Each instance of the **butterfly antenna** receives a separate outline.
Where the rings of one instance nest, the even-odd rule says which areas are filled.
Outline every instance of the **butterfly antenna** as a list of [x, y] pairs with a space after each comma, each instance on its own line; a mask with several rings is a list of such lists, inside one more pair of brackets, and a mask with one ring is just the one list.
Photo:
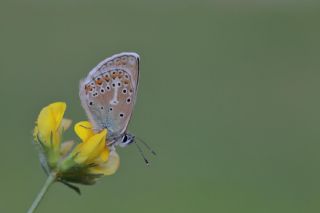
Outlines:
[[134, 142], [140, 154], [144, 160], [147, 166], [148, 164], [149, 166], [149, 162], [143, 153], [142, 149], [141, 148], [137, 143], [135, 140]]
[[145, 141], [138, 137], [136, 137], [150, 152], [154, 155], [156, 155], [156, 153]]

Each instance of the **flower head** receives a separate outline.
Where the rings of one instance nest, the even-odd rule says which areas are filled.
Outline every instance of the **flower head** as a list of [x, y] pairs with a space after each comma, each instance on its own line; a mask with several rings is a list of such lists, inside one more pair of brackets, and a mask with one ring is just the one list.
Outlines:
[[36, 122], [36, 126], [34, 132], [35, 143], [38, 144], [42, 151], [43, 155], [47, 156], [47, 166], [51, 168], [55, 167], [57, 163], [59, 156], [59, 151], [60, 149], [62, 132], [68, 128], [71, 124], [71, 120], [66, 119], [62, 118], [66, 109], [66, 104], [62, 102], [57, 102], [49, 105], [43, 108], [40, 113]]
[[57, 180], [67, 184], [71, 183], [91, 184], [95, 183], [98, 178], [105, 175], [110, 175], [115, 173], [119, 166], [119, 157], [115, 150], [111, 150], [106, 146], [107, 130], [105, 129], [97, 133], [94, 132], [91, 123], [84, 121], [77, 123], [74, 128], [75, 132], [81, 140], [80, 144], [76, 144], [72, 141], [62, 142], [62, 133], [71, 125], [71, 121], [63, 118], [64, 113], [66, 109], [66, 104], [62, 102], [57, 102], [44, 107], [41, 111], [38, 117], [34, 131], [35, 144], [39, 146], [41, 163], [47, 173], [55, 173]]
[[[110, 175], [115, 173], [119, 166], [119, 156], [114, 150], [110, 151], [106, 144], [107, 130], [105, 129], [98, 133], [94, 133], [92, 127], [91, 123], [86, 121], [82, 121], [75, 125], [75, 131], [79, 137], [83, 141], [76, 146], [65, 160], [61, 164], [61, 168], [64, 175], [64, 179], [68, 181], [73, 182], [87, 184], [91, 184], [95, 182], [98, 177], [105, 175]], [[83, 175], [77, 175], [77, 173], [81, 173]]]

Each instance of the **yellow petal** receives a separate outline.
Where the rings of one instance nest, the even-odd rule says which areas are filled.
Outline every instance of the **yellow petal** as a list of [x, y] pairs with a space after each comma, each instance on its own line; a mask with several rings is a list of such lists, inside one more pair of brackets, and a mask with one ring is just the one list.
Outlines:
[[106, 145], [104, 149], [100, 154], [94, 161], [94, 163], [98, 164], [103, 163], [104, 163], [108, 160], [109, 154], [109, 150]]
[[[37, 127], [35, 133], [37, 133], [40, 139], [44, 144], [46, 146], [51, 146], [51, 142], [56, 148], [58, 146], [60, 142], [59, 140], [59, 136], [57, 131], [60, 127], [63, 116], [66, 109], [66, 104], [62, 102], [58, 102], [51, 104], [41, 110], [37, 120]], [[50, 141], [52, 137], [53, 141]]]
[[105, 150], [106, 144], [106, 135], [107, 131], [103, 129], [103, 131], [91, 137], [86, 141], [78, 145], [73, 152], [75, 155], [74, 161], [79, 164], [88, 164], [92, 163], [96, 159], [100, 157], [101, 153]]
[[86, 141], [94, 135], [93, 128], [90, 122], [86, 121], [82, 121], [80, 122], [79, 122], [75, 125], [74, 129], [79, 138], [83, 141]]
[[57, 103], [53, 103], [42, 109], [39, 115], [38, 120], [38, 125], [39, 127], [43, 126], [47, 126], [51, 127], [51, 130], [57, 130], [60, 125], [61, 122], [65, 111], [66, 109], [66, 104], [63, 102], [55, 102]]
[[89, 173], [94, 174], [98, 174], [111, 175], [115, 173], [118, 169], [120, 164], [120, 158], [118, 154], [117, 154], [115, 150], [114, 150], [110, 152], [108, 160], [104, 163], [98, 165], [89, 169]]

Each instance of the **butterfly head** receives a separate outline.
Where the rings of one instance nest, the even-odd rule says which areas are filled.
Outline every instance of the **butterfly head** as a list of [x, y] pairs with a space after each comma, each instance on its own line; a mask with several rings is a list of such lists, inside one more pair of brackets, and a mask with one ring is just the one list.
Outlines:
[[135, 136], [133, 134], [129, 133], [124, 133], [123, 137], [122, 137], [120, 142], [119, 145], [121, 147], [125, 147], [130, 144], [134, 142]]

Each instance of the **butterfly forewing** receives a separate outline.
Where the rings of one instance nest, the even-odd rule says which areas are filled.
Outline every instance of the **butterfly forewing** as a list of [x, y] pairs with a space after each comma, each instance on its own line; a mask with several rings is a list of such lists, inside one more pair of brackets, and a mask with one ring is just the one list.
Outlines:
[[125, 132], [132, 113], [136, 97], [138, 84], [139, 72], [139, 56], [135, 53], [120, 53], [104, 60], [91, 70], [87, 77], [82, 81], [80, 83], [80, 94], [81, 102], [88, 116], [96, 131], [100, 131], [102, 129], [107, 128], [109, 132], [109, 137], [115, 137], [120, 135]]

